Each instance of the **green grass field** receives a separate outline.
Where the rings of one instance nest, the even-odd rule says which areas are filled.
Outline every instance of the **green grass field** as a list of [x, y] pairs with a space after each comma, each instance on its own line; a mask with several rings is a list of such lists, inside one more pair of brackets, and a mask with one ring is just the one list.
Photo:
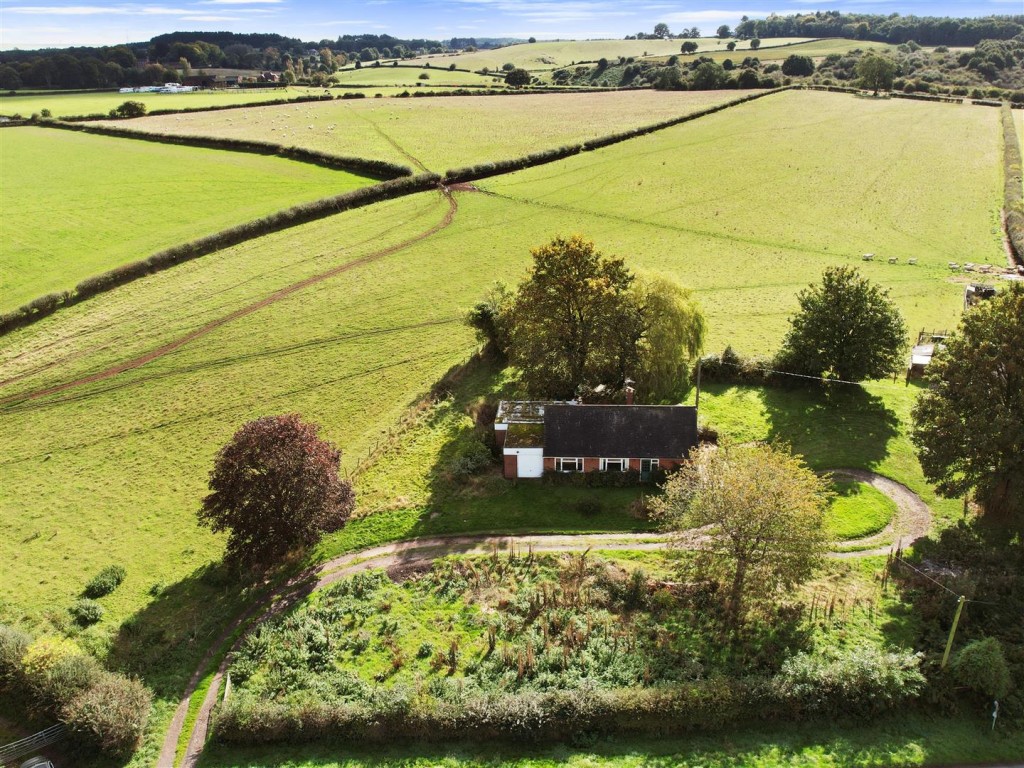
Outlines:
[[22, 96], [0, 96], [0, 115], [10, 116], [18, 113], [25, 118], [44, 109], [49, 109], [54, 117], [61, 117], [98, 114], [106, 115], [112, 109], [129, 100], [143, 102], [150, 110], [169, 109], [209, 108], [230, 105], [248, 105], [276, 99], [322, 94], [324, 89], [291, 86], [283, 89], [228, 89], [179, 94], [141, 93], [122, 94], [115, 92], [108, 93], [56, 94], [38, 93]]
[[[528, 249], [560, 232], [583, 231], [607, 251], [624, 255], [632, 268], [661, 270], [696, 288], [709, 316], [711, 350], [731, 344], [746, 352], [768, 352], [779, 342], [797, 290], [830, 263], [857, 262], [861, 250], [920, 256], [918, 267], [872, 263], [865, 272], [890, 288], [912, 324], [948, 326], [956, 320], [961, 287], [947, 279], [944, 264], [949, 252], [985, 254], [997, 244], [985, 225], [998, 204], [995, 111], [909, 103], [865, 101], [831, 94], [792, 93], [760, 101], [642, 139], [486, 183], [499, 196], [461, 192], [453, 226], [396, 254], [352, 270], [235, 321], [140, 369], [30, 404], [4, 407], [3, 559], [18, 564], [6, 598], [18, 611], [67, 598], [114, 553], [131, 551], [144, 567], [132, 569], [115, 620], [146, 600], [142, 572], [154, 580], [173, 581], [216, 554], [218, 541], [196, 528], [192, 517], [214, 452], [243, 420], [262, 413], [296, 410], [325, 425], [327, 435], [357, 458], [443, 370], [469, 352], [473, 340], [457, 318], [494, 279], [517, 280], [528, 263]], [[25, 377], [0, 389], [4, 396], [59, 383], [153, 349], [292, 283], [415, 235], [438, 223], [448, 206], [434, 193], [372, 207], [251, 242], [143, 280], [0, 339], [2, 378]], [[867, 457], [798, 426], [790, 441], [818, 466], [868, 466], [900, 479], [919, 471], [908, 443], [897, 453], [875, 445]], [[899, 152], [869, 151], [858, 142], [868, 119], [890, 131], [912, 132]], [[73, 568], [51, 573], [37, 555], [75, 543]], [[906, 188], [927, 190], [888, 216], [885, 207]], [[902, 396], [897, 415], [904, 423], [912, 389]], [[815, 153], [833, 146], [831, 172]], [[774, 153], [757, 158], [756, 135]], [[720, 161], [706, 169], [698, 161], [710, 154]], [[797, 403], [782, 404], [773, 424]], [[930, 176], [941, 176], [947, 184], [926, 186]], [[146, 521], [125, 530], [122, 519]], [[745, 169], [759, 162], [756, 181]], [[774, 216], [782, 200], [789, 216]], [[715, 178], [721, 191], [708, 199]], [[972, 143], [947, 139], [972, 135]]]
[[133, 129], [191, 135], [260, 139], [352, 156], [385, 159], [408, 165], [413, 158], [435, 172], [482, 162], [508, 159], [693, 112], [710, 105], [737, 98], [734, 91], [656, 93], [650, 90], [618, 93], [516, 95], [510, 96], [422, 98], [377, 100], [371, 98], [248, 109], [245, 113], [227, 112], [148, 117], [130, 122]]
[[892, 519], [896, 511], [895, 503], [879, 491], [865, 483], [857, 482], [834, 482], [833, 486], [836, 493], [828, 511], [827, 518], [829, 529], [834, 537], [841, 541], [864, 537], [881, 531]]
[[662, 740], [604, 740], [591, 747], [561, 746], [535, 749], [487, 743], [442, 747], [399, 747], [341, 751], [327, 747], [241, 749], [212, 746], [200, 761], [201, 768], [447, 768], [482, 766], [489, 768], [595, 768], [599, 766], [610, 768], [812, 768], [823, 766], [842, 768], [873, 765], [902, 766], [1005, 762], [1018, 759], [1024, 747], [1022, 736], [989, 736], [984, 718], [933, 719], [915, 714], [875, 724], [825, 723], [764, 727], [748, 727], [735, 731]]
[[[452, 364], [466, 358], [475, 344], [460, 315], [496, 279], [516, 282], [529, 264], [529, 249], [560, 233], [581, 231], [634, 268], [667, 272], [697, 290], [710, 320], [710, 350], [730, 343], [745, 352], [770, 352], [779, 343], [797, 291], [832, 263], [858, 263], [863, 251], [899, 255], [901, 264], [865, 263], [867, 275], [889, 287], [913, 326], [952, 326], [958, 314], [962, 287], [948, 278], [946, 260], [994, 261], [1000, 252], [995, 218], [1000, 200], [998, 111], [794, 92], [767, 98], [647, 137], [480, 184], [489, 194], [460, 192], [452, 226], [231, 321], [141, 368], [28, 403], [0, 405], [0, 560], [7, 564], [0, 592], [0, 620], [23, 620], [38, 627], [68, 628], [66, 609], [94, 573], [112, 561], [128, 567], [127, 581], [107, 599], [108, 618], [82, 635], [82, 643], [103, 650], [120, 621], [134, 614], [142, 627], [158, 627], [173, 654], [156, 658], [147, 682], [159, 679], [165, 696], [181, 685], [218, 625], [238, 610], [240, 598], [206, 580], [204, 565], [219, 558], [222, 541], [194, 523], [213, 455], [244, 420], [269, 413], [300, 411], [344, 449], [349, 470]], [[411, 240], [440, 223], [450, 207], [436, 192], [366, 208], [262, 238], [168, 270], [66, 310], [0, 340], [0, 399], [84, 376], [158, 347], [305, 279]], [[778, 437], [791, 443], [815, 468], [864, 467], [891, 476], [917, 490], [945, 521], [959, 513], [959, 502], [937, 501], [924, 481], [905, 431], [916, 389], [879, 383], [831, 400], [800, 392], [708, 386], [701, 398], [702, 417], [737, 441]], [[382, 511], [354, 522], [313, 554], [320, 557], [411, 534], [495, 527], [488, 511], [529, 529], [553, 517], [535, 497], [472, 487], [435, 506], [431, 470], [444, 455], [446, 431], [466, 428], [458, 411], [436, 429], [412, 432], [396, 454], [363, 476], [360, 501]], [[431, 115], [436, 162], [441, 111], [457, 99], [415, 102], [333, 102], [325, 106], [384, 120], [394, 105]], [[565, 115], [562, 131], [570, 131], [568, 95], [465, 100], [482, 105], [500, 101], [505, 117], [534, 97]], [[461, 141], [489, 141], [483, 126], [474, 126]], [[576, 522], [579, 529], [613, 527], [603, 518]], [[891, 148], [871, 138], [880, 134], [906, 137]], [[171, 706], [164, 699], [154, 723], [166, 722]], [[289, 106], [296, 129], [311, 118]], [[548, 529], [573, 530], [565, 515]], [[465, 129], [458, 105], [447, 118]], [[430, 137], [426, 125], [404, 135]], [[627, 114], [628, 99], [610, 113]]]
[[[771, 354], [783, 335], [799, 289], [819, 278], [826, 265], [852, 264], [890, 290], [914, 334], [919, 328], [953, 326], [962, 304], [963, 279], [951, 276], [946, 262], [1004, 263], [998, 219], [1000, 207], [999, 123], [996, 111], [967, 106], [914, 103], [791, 90], [627, 143], [478, 183], [486, 192], [501, 196], [532, 222], [533, 245], [559, 233], [580, 232], [595, 240], [602, 250], [622, 256], [640, 268], [664, 272], [697, 291], [709, 316], [708, 350], [719, 351], [729, 344], [746, 353]], [[898, 142], [878, 142], [878, 135], [899, 136]], [[876, 253], [874, 262], [862, 262], [863, 253]]]
[[84, 278], [161, 250], [302, 202], [341, 193], [374, 182], [367, 178], [283, 159], [233, 152], [188, 148], [38, 128], [5, 129], [0, 146], [0, 206], [7, 224], [0, 257], [0, 311], [7, 311], [51, 291], [69, 290]]
[[[895, 50], [896, 46], [890, 44], [868, 41], [858, 41], [839, 38], [819, 39], [785, 45], [772, 39], [764, 39], [760, 48], [755, 51], [750, 50], [748, 44], [741, 44], [732, 52], [719, 47], [713, 49], [707, 48], [702, 44], [694, 56], [706, 56], [718, 62], [730, 59], [737, 63], [747, 56], [757, 57], [762, 63], [780, 62], [791, 55], [801, 55], [819, 59], [833, 53], [844, 54], [855, 49], [883, 52]], [[685, 61], [687, 57], [680, 57]]]
[[[535, 43], [524, 43], [493, 50], [479, 50], [475, 52], [427, 56], [411, 60], [413, 64], [430, 63], [432, 67], [446, 68], [454, 62], [459, 68], [477, 70], [487, 67], [491, 70], [501, 69], [505, 62], [535, 72], [549, 71], [583, 61], [595, 62], [601, 58], [660, 56], [679, 54], [683, 40], [588, 40], [584, 41], [543, 41]], [[725, 49], [729, 39], [701, 38], [696, 40], [702, 53]], [[762, 42], [763, 47], [798, 42], [801, 38], [779, 38]], [[737, 50], [749, 49], [749, 41], [738, 41]]]
[[[395, 67], [387, 66], [376, 67], [365, 66], [359, 69], [350, 68], [335, 72], [334, 79], [340, 84], [370, 86], [386, 85], [408, 87], [421, 86], [425, 87], [442, 85], [469, 86], [504, 85], [503, 77], [489, 77], [469, 72], [448, 70], [435, 67], [428, 68], [404, 66]], [[429, 78], [420, 79], [425, 73]]]

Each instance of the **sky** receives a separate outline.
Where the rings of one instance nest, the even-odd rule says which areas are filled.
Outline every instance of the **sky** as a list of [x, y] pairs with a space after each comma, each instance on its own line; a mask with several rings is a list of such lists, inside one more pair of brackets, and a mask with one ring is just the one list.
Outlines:
[[829, 9], [865, 13], [967, 16], [1024, 13], [1024, 0], [937, 0], [930, 2], [911, 0], [777, 0], [778, 5], [752, 0], [709, 0], [710, 6], [654, 0], [295, 0], [155, 0], [151, 2], [122, 2], [107, 0], [0, 0], [0, 49], [106, 45], [146, 41], [156, 35], [176, 31], [271, 32], [307, 40], [334, 39], [343, 34], [388, 34], [401, 38], [503, 37], [549, 39], [619, 38], [641, 31], [651, 31], [657, 22], [666, 22], [672, 31], [697, 26], [707, 35], [723, 24], [735, 25], [744, 14], [757, 19], [773, 12], [782, 15]]

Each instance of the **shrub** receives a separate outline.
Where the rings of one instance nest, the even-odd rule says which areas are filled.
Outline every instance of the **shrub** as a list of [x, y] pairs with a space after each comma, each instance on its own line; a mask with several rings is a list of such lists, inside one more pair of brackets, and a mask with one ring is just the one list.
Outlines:
[[449, 464], [449, 473], [456, 478], [464, 478], [476, 473], [488, 466], [492, 463], [492, 455], [490, 449], [480, 440], [475, 438], [464, 442], [459, 447], [456, 454]]
[[22, 687], [24, 681], [22, 675], [22, 661], [26, 655], [32, 642], [31, 636], [15, 628], [0, 624], [0, 692], [10, 692]]
[[779, 674], [773, 681], [775, 694], [784, 716], [799, 717], [810, 715], [838, 716], [843, 715], [866, 716], [875, 715], [919, 694], [926, 680], [919, 669], [920, 655], [902, 651], [886, 652], [869, 646], [832, 652], [828, 655], [801, 653], [785, 661]]
[[114, 591], [123, 581], [126, 575], [126, 570], [121, 565], [108, 565], [89, 581], [84, 590], [84, 595], [89, 598], [99, 598], [107, 595]]
[[138, 681], [108, 672], [101, 672], [94, 684], [80, 693], [63, 707], [62, 718], [71, 732], [82, 742], [112, 756], [125, 756], [131, 754], [140, 743], [152, 704], [151, 693]]
[[89, 598], [82, 598], [74, 603], [69, 610], [75, 620], [82, 626], [87, 626], [97, 622], [101, 619], [105, 613], [103, 606], [94, 600]]
[[142, 102], [129, 100], [124, 102], [120, 105], [110, 111], [109, 116], [112, 118], [132, 118], [144, 116], [147, 112], [147, 106]]
[[60, 711], [61, 707], [97, 682], [102, 671], [100, 665], [93, 657], [80, 653], [72, 653], [59, 658], [45, 669], [32, 675], [29, 680], [36, 705], [41, 711], [50, 712]]
[[999, 700], [1006, 696], [1012, 686], [1010, 670], [1003, 653], [1002, 647], [997, 639], [990, 637], [969, 642], [953, 658], [950, 669], [956, 682], [960, 685], [965, 686], [989, 698]]

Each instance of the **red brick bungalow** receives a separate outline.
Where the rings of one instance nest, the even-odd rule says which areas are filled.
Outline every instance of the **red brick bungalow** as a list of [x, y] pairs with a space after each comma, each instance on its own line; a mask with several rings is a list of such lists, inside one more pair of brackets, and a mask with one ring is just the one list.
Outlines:
[[645, 473], [657, 469], [674, 469], [686, 459], [691, 449], [698, 444], [696, 407], [685, 406], [606, 405], [530, 401], [526, 402], [501, 402], [495, 424], [496, 441], [503, 451], [504, 474], [506, 478], [538, 478], [545, 472], [624, 472], [630, 470]]

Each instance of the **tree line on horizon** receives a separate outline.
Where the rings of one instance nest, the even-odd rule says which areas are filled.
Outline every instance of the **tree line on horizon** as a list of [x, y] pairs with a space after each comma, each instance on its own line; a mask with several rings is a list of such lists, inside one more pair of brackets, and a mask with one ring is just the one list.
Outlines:
[[742, 38], [807, 37], [817, 38], [834, 37], [897, 44], [913, 41], [925, 46], [974, 46], [983, 40], [1009, 40], [1024, 32], [1024, 15], [993, 15], [973, 18], [902, 16], [898, 14], [883, 15], [834, 11], [819, 11], [814, 13], [780, 16], [772, 14], [763, 19], [754, 19], [744, 16], [733, 31], [734, 36]]

